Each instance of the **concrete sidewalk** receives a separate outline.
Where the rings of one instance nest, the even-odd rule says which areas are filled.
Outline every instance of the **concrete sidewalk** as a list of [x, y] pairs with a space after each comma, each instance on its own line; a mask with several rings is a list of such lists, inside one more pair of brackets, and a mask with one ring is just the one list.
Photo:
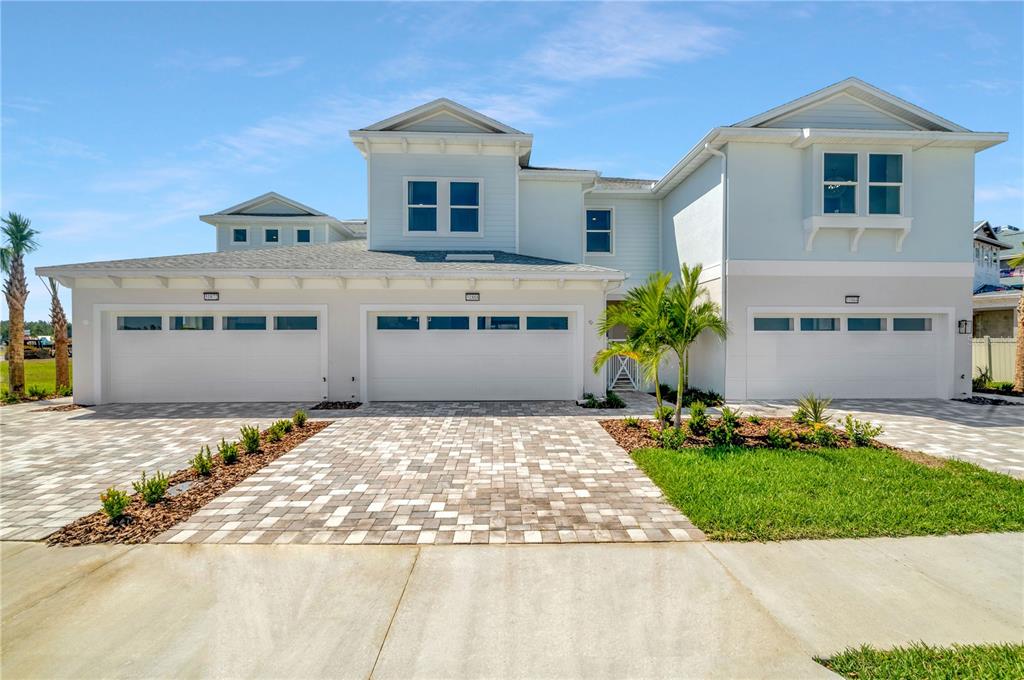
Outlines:
[[2, 543], [2, 676], [6, 678], [67, 677], [466, 678], [829, 677], [810, 657], [866, 642], [884, 646], [918, 640], [936, 643], [1024, 640], [1024, 533], [956, 537], [785, 542], [773, 544], [686, 543], [537, 546], [148, 545], [133, 547], [48, 548], [34, 543]]

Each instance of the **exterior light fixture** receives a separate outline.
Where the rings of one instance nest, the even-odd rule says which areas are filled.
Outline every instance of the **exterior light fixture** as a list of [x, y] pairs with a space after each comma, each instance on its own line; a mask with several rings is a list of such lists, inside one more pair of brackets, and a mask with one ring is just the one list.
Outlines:
[[958, 321], [958, 334], [972, 334], [972, 320], [963, 319]]
[[845, 295], [845, 304], [859, 304], [860, 300], [860, 295]]

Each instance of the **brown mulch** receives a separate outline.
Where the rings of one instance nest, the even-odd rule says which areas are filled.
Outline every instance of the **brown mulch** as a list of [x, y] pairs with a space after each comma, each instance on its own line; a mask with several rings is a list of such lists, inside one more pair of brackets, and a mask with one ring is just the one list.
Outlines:
[[216, 446], [211, 445], [214, 463], [210, 476], [202, 477], [189, 467], [170, 475], [170, 488], [185, 481], [193, 483], [188, 489], [173, 497], [168, 496], [152, 506], [146, 504], [137, 493], [131, 496], [131, 505], [116, 525], [100, 510], [76, 520], [46, 538], [49, 545], [72, 546], [99, 543], [139, 544], [147, 542], [189, 517], [216, 497], [330, 425], [332, 421], [307, 421], [303, 428], [295, 427], [278, 442], [267, 441], [267, 430], [262, 431], [260, 450], [254, 454], [246, 454], [240, 450], [238, 460], [231, 465], [224, 464], [216, 453]]
[[[650, 434], [650, 429], [659, 427], [657, 423], [650, 419], [640, 419], [638, 427], [628, 427], [624, 419], [599, 421], [603, 428], [609, 433], [619, 446], [628, 452], [645, 448], [658, 448], [662, 447]], [[742, 448], [772, 448], [765, 440], [765, 436], [771, 426], [775, 426], [784, 431], [789, 431], [798, 435], [811, 431], [810, 427], [797, 423], [790, 418], [780, 417], [762, 417], [758, 424], [751, 423], [744, 416], [736, 431], [743, 441], [735, 446]], [[919, 452], [902, 449], [885, 444], [873, 439], [871, 447], [889, 450], [910, 461], [930, 467], [940, 467], [945, 466], [946, 460]], [[711, 444], [707, 436], [696, 436], [688, 432], [684, 445], [688, 448], [710, 448]], [[853, 448], [852, 444], [843, 431], [834, 428], [837, 436], [836, 448]], [[792, 450], [814, 450], [816, 445], [797, 440], [792, 443]], [[718, 424], [719, 419], [710, 418], [708, 427], [713, 427]]]
[[355, 409], [361, 406], [361, 402], [347, 401], [323, 401], [312, 407], [311, 410], [348, 410]]
[[64, 404], [62, 405], [52, 406], [39, 409], [34, 409], [32, 413], [53, 412], [64, 412], [77, 410], [85, 408], [89, 406], [77, 404]]

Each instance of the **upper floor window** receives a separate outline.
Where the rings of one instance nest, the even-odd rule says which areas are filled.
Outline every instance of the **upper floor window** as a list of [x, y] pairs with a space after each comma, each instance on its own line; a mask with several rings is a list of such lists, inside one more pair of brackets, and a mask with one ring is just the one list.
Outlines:
[[857, 172], [858, 158], [856, 153], [824, 153], [823, 164], [823, 214], [856, 214], [856, 200], [858, 176]]
[[595, 209], [586, 211], [586, 252], [593, 254], [608, 254], [612, 253], [613, 234], [612, 236], [613, 225], [612, 210], [608, 209]]
[[264, 243], [279, 243], [280, 239], [280, 233], [279, 229], [275, 228], [269, 228], [264, 230]]
[[244, 228], [236, 228], [232, 230], [232, 242], [237, 243], [244, 243], [248, 241], [248, 229]]
[[437, 181], [408, 181], [407, 193], [408, 211], [408, 231], [423, 232], [437, 232]]
[[311, 229], [296, 229], [296, 243], [311, 243]]
[[450, 232], [479, 232], [479, 183], [467, 181], [450, 181]]
[[899, 154], [869, 154], [868, 201], [869, 214], [898, 215], [902, 213], [901, 193], [903, 178], [903, 157]]

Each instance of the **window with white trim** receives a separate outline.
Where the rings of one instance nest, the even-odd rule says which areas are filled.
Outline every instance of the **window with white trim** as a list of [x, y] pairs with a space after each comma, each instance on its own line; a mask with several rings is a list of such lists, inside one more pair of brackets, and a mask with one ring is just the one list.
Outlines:
[[162, 330], [162, 316], [117, 316], [117, 331], [155, 331]]
[[823, 331], [830, 332], [839, 330], [839, 319], [831, 317], [800, 317], [800, 330], [804, 332], [818, 332]]
[[858, 154], [854, 153], [833, 153], [825, 152], [823, 156], [823, 186], [822, 205], [824, 214], [857, 214]]
[[611, 254], [613, 250], [613, 215], [611, 209], [587, 209], [586, 214], [586, 253], [591, 254]]
[[753, 322], [754, 331], [761, 332], [785, 332], [793, 330], [793, 319], [789, 317], [754, 317]]
[[870, 153], [868, 157], [868, 212], [872, 215], [902, 215], [903, 156], [899, 154], [882, 154]]
[[296, 230], [296, 243], [311, 243], [311, 229], [300, 228]]
[[232, 243], [246, 243], [248, 240], [248, 228], [234, 228], [232, 231]]
[[451, 181], [449, 185], [450, 211], [450, 231], [475, 233], [479, 232], [479, 182], [471, 181]]
[[407, 231], [412, 232], [436, 232], [438, 227], [437, 222], [437, 181], [411, 180], [407, 182], [406, 194], [407, 198]]
[[412, 236], [444, 235], [449, 236], [473, 237], [481, 235], [484, 226], [483, 203], [483, 180], [471, 178], [434, 178], [406, 177], [404, 181], [404, 229], [406, 234]]
[[277, 228], [268, 228], [264, 230], [264, 243], [280, 243], [280, 230]]
[[212, 331], [214, 326], [214, 316], [170, 316], [170, 329], [177, 331], [189, 331], [193, 330], [206, 331]]

